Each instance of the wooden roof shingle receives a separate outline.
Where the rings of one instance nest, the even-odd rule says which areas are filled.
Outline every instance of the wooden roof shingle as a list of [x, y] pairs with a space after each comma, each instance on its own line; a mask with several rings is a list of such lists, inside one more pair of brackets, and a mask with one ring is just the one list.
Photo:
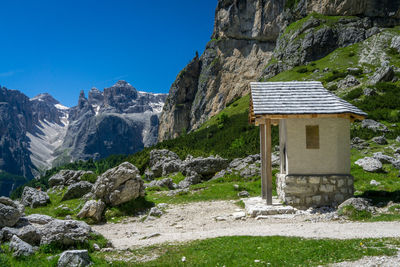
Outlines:
[[255, 118], [258, 115], [295, 115], [318, 114], [354, 114], [360, 117], [367, 117], [366, 113], [330, 92], [324, 88], [321, 82], [313, 81], [299, 81], [295, 82], [250, 82], [252, 107], [251, 108], [251, 117]]

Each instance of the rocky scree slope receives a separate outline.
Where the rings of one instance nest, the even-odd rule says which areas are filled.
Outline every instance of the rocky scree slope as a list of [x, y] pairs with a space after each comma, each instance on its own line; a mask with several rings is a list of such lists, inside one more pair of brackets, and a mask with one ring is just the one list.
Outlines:
[[[249, 93], [248, 82], [262, 79], [267, 79], [283, 71], [294, 67], [323, 57], [338, 48], [350, 45], [362, 41], [378, 32], [382, 27], [389, 27], [400, 24], [400, 1], [356, 0], [335, 1], [331, 0], [320, 1], [310, 0], [295, 1], [275, 0], [264, 1], [258, 0], [220, 0], [216, 9], [213, 35], [204, 52], [199, 58], [198, 54], [178, 75], [176, 81], [172, 84], [169, 95], [160, 118], [159, 141], [177, 137], [182, 133], [196, 129], [209, 118], [216, 114], [238, 97]], [[302, 28], [289, 35], [285, 34], [291, 28], [287, 26], [315, 12], [325, 16], [354, 16], [350, 18], [329, 18], [325, 21], [321, 20], [310, 22]]]

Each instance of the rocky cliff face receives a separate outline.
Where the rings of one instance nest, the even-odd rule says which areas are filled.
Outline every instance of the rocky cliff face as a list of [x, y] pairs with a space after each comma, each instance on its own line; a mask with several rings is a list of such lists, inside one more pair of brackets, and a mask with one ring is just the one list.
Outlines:
[[[196, 129], [209, 118], [220, 111], [235, 98], [249, 93], [249, 82], [271, 77], [282, 71], [307, 62], [321, 58], [337, 48], [360, 42], [379, 32], [379, 28], [391, 26], [399, 24], [400, 13], [399, 8], [400, 0], [386, 0], [382, 1], [374, 0], [326, 0], [322, 1], [310, 0], [293, 1], [292, 5], [284, 0], [219, 0], [215, 15], [214, 31], [212, 37], [201, 57], [196, 57], [179, 75], [171, 87], [169, 96], [160, 119], [159, 140], [163, 140], [176, 137], [184, 130], [189, 131]], [[289, 24], [305, 17], [313, 12], [317, 12], [323, 15], [358, 16], [341, 20], [337, 19], [317, 19], [290, 33], [285, 32]]]
[[102, 92], [95, 88], [90, 89], [87, 99], [82, 91], [79, 97], [78, 104], [69, 111], [69, 125], [61, 146], [57, 149], [55, 155], [58, 157], [52, 165], [58, 165], [81, 159], [86, 160], [92, 158], [97, 159], [106, 157], [113, 154], [132, 154], [142, 149], [147, 146], [151, 146], [157, 142], [158, 126], [158, 117], [162, 109], [166, 98], [166, 94], [154, 94], [142, 92], [138, 92], [132, 85], [124, 81], [119, 81], [114, 86], [107, 88]]
[[4, 87], [0, 89], [0, 169], [6, 172], [25, 176], [26, 177], [33, 177], [31, 169], [32, 163], [28, 153], [29, 141], [26, 132], [33, 129], [33, 114], [31, 105], [28, 97], [16, 90], [9, 90]]

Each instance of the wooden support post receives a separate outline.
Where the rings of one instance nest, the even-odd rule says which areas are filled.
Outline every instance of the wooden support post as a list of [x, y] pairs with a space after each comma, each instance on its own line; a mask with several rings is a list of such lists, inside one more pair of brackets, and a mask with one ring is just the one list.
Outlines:
[[271, 119], [266, 119], [264, 124], [260, 124], [260, 139], [261, 161], [261, 178], [262, 198], [265, 199], [268, 205], [272, 205], [272, 184], [271, 151]]

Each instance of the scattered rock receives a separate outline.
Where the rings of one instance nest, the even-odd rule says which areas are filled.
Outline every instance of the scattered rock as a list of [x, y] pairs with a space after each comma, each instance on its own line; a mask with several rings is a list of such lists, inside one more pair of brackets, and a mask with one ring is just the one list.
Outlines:
[[82, 195], [82, 200], [89, 201], [87, 200], [91, 200], [95, 198], [95, 194], [92, 192], [88, 192], [88, 193], [83, 196]]
[[60, 220], [56, 219], [46, 224], [42, 229], [42, 234], [41, 245], [54, 243], [60, 245], [64, 245], [69, 246], [73, 245], [77, 243], [85, 242], [89, 237], [90, 232], [92, 231], [90, 226], [85, 223], [86, 222], [71, 220]]
[[214, 216], [215, 221], [226, 221], [227, 219], [227, 217], [223, 216], [216, 216], [215, 218]]
[[391, 44], [391, 46], [389, 47], [396, 49], [400, 54], [400, 36], [397, 36], [393, 37]]
[[372, 36], [381, 32], [381, 29], [377, 27], [373, 27], [369, 29], [366, 32], [365, 37], [368, 38]]
[[162, 209], [166, 209], [168, 206], [168, 204], [166, 203], [159, 203], [158, 205], [157, 203], [157, 208]]
[[21, 212], [18, 208], [16, 204], [10, 199], [3, 197], [1, 202], [0, 203], [0, 228], [7, 226], [10, 227], [14, 226], [17, 223], [21, 216]]
[[80, 182], [69, 185], [68, 188], [63, 197], [62, 200], [63, 201], [76, 198], [79, 198], [90, 192], [92, 190], [93, 186], [94, 185], [89, 182], [85, 181], [80, 181]]
[[14, 251], [13, 256], [16, 257], [24, 256], [26, 257], [32, 255], [34, 252], [33, 247], [29, 244], [25, 242], [19, 238], [15, 235], [13, 235], [13, 237], [11, 239], [10, 246], [10, 250]]
[[343, 79], [338, 82], [338, 88], [340, 89], [344, 89], [356, 86], [360, 84], [360, 83], [354, 76], [350, 75], [348, 75]]
[[47, 205], [50, 201], [50, 199], [47, 193], [33, 188], [31, 187], [26, 186], [23, 191], [21, 198], [21, 203], [26, 206], [31, 206], [29, 207], [34, 208]]
[[[256, 155], [251, 155], [244, 158], [239, 158], [235, 159], [231, 162], [227, 168], [217, 173], [212, 179], [217, 179], [222, 177], [228, 174], [237, 174], [242, 177], [247, 178], [255, 176], [260, 175], [260, 164], [261, 166], [260, 154], [254, 154]], [[271, 154], [272, 166], [275, 167], [280, 165], [280, 161], [279, 152], [275, 152]]]
[[382, 183], [375, 181], [377, 180], [371, 180], [370, 183], [370, 185], [377, 186], [378, 186]]
[[178, 189], [169, 191], [167, 194], [167, 196], [171, 196], [169, 197], [177, 195], [186, 194], [189, 192], [189, 188], [181, 188], [183, 189]]
[[365, 149], [365, 148], [369, 146], [369, 144], [364, 140], [358, 137], [356, 137], [351, 140], [351, 148], [355, 148], [359, 150]]
[[18, 236], [19, 232], [19, 229], [15, 228], [7, 227], [3, 227], [0, 233], [1, 241], [6, 242], [10, 241], [11, 239], [14, 235]]
[[150, 216], [159, 217], [163, 215], [163, 212], [156, 207], [152, 207], [150, 210], [149, 214], [147, 215]]
[[240, 186], [236, 184], [233, 185], [234, 189], [234, 190], [238, 191], [240, 188]]
[[151, 234], [147, 236], [140, 238], [143, 239], [148, 239], [156, 237], [162, 235], [159, 233], [154, 233], [152, 234]]
[[377, 159], [383, 164], [392, 164], [397, 160], [394, 158], [384, 154], [381, 152], [377, 152], [373, 154], [373, 158]]
[[97, 222], [101, 221], [102, 215], [105, 208], [105, 203], [101, 200], [95, 201], [97, 200], [90, 200], [85, 203], [83, 207], [77, 215], [78, 218], [90, 218]]
[[364, 119], [361, 124], [362, 128], [365, 128], [373, 130], [375, 132], [381, 131], [382, 132], [387, 132], [388, 130], [388, 128], [383, 124], [373, 120], [369, 119]]
[[396, 142], [400, 143], [400, 136], [397, 136], [396, 141]]
[[59, 186], [69, 185], [80, 182], [81, 181], [81, 177], [85, 174], [93, 174], [93, 172], [89, 171], [85, 171], [65, 170], [61, 170], [61, 171], [54, 175], [49, 179], [49, 185], [50, 187]]
[[366, 96], [371, 96], [376, 95], [376, 91], [373, 89], [369, 88], [365, 88], [363, 91], [363, 94]]
[[375, 70], [375, 72], [370, 79], [370, 84], [373, 85], [374, 85], [380, 82], [390, 82], [395, 76], [395, 74], [393, 68], [390, 66], [383, 66], [379, 68]]
[[238, 197], [249, 197], [250, 196], [249, 192], [245, 191], [242, 191], [238, 193]]
[[176, 189], [177, 185], [175, 184], [171, 178], [163, 178], [165, 179], [158, 180], [154, 180], [149, 183], [145, 184], [144, 183], [145, 188], [150, 187], [165, 187], [169, 189]]
[[343, 210], [343, 208], [347, 206], [351, 206], [355, 208], [356, 210], [361, 211], [367, 211], [372, 212], [373, 210], [373, 209], [370, 204], [370, 202], [368, 199], [362, 198], [351, 198], [349, 199], [348, 199], [338, 206], [338, 210]]
[[87, 250], [67, 250], [69, 251], [65, 251], [61, 254], [57, 264], [57, 267], [78, 267], [87, 266], [91, 264], [90, 258]]
[[96, 251], [100, 251], [101, 250], [100, 246], [96, 243], [93, 244], [93, 249]]
[[381, 145], [385, 145], [388, 144], [388, 143], [385, 137], [383, 136], [377, 136], [379, 137], [375, 137], [371, 140], [377, 144]]
[[243, 211], [239, 212], [236, 212], [232, 214], [233, 219], [235, 220], [244, 219], [246, 217], [246, 213]]
[[30, 223], [40, 224], [43, 225], [48, 223], [53, 220], [54, 220], [54, 218], [50, 216], [46, 215], [38, 214], [32, 214], [25, 217]]
[[365, 157], [365, 158], [357, 160], [355, 163], [357, 165], [361, 167], [366, 171], [371, 172], [378, 172], [382, 171], [382, 163], [378, 160], [374, 158], [370, 157]]
[[200, 175], [196, 172], [191, 172], [183, 181], [179, 182], [178, 187], [181, 188], [187, 188], [191, 186], [192, 185], [200, 183], [201, 181], [202, 176]]
[[127, 162], [125, 162], [120, 165], [114, 168], [110, 169], [101, 175], [97, 180], [93, 188], [93, 191], [96, 196], [101, 199], [106, 203], [115, 206], [137, 198], [145, 195], [143, 181], [141, 178], [139, 171], [135, 166]]
[[392, 163], [393, 167], [400, 170], [400, 160], [397, 160]]
[[182, 171], [184, 173], [188, 173], [188, 172], [192, 173], [194, 172], [200, 175], [204, 178], [208, 178], [213, 176], [216, 173], [222, 170], [223, 169], [227, 168], [229, 163], [227, 159], [224, 159], [218, 156], [215, 157], [211, 156], [206, 158], [201, 157], [197, 158], [188, 158], [183, 162]]

